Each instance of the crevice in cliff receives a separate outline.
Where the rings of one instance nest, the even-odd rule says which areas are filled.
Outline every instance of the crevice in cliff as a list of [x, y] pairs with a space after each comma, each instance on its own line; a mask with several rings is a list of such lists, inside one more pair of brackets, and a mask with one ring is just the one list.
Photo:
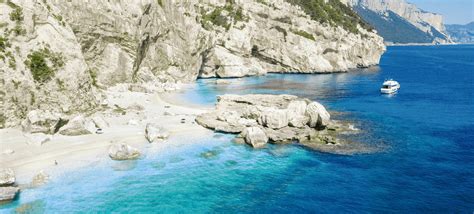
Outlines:
[[133, 68], [132, 81], [136, 83], [137, 77], [137, 73], [141, 65], [144, 58], [145, 58], [149, 48], [151, 44], [156, 43], [159, 38], [169, 33], [169, 28], [165, 33], [161, 34], [158, 34], [152, 37], [147, 33], [145, 39], [143, 39], [138, 47], [136, 58], [134, 62]]

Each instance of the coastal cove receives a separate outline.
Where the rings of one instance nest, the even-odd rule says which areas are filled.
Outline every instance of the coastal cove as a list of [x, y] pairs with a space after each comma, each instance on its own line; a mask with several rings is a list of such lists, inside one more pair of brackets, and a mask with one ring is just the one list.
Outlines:
[[[63, 212], [98, 212], [106, 210], [112, 212], [146, 213], [157, 212], [207, 212], [243, 213], [254, 212], [308, 212], [316, 210], [320, 212], [472, 212], [474, 208], [474, 142], [474, 45], [457, 46], [391, 46], [383, 56], [379, 66], [333, 74], [269, 74], [264, 76], [230, 79], [201, 79], [179, 91], [162, 95], [162, 99], [177, 105], [195, 108], [193, 114], [212, 107], [215, 103], [217, 94], [290, 94], [320, 102], [328, 109], [333, 118], [350, 121], [361, 131], [353, 140], [365, 143], [379, 151], [371, 154], [339, 155], [316, 152], [297, 145], [270, 145], [263, 149], [254, 150], [248, 146], [232, 143], [234, 136], [186, 126], [159, 146], [146, 146], [144, 157], [138, 160], [117, 162], [107, 159], [105, 151], [98, 161], [56, 175], [46, 185], [33, 189], [25, 189], [13, 203], [0, 206], [0, 213], [19, 211], [58, 213]], [[380, 85], [386, 78], [393, 78], [401, 83], [401, 92], [390, 96], [378, 94]]]

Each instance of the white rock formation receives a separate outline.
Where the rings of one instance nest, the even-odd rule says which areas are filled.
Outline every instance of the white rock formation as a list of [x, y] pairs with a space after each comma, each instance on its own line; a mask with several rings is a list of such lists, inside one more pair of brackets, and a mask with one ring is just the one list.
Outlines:
[[13, 200], [16, 196], [20, 189], [17, 187], [0, 187], [0, 202], [5, 202]]
[[309, 104], [308, 103], [306, 110], [306, 115], [309, 117], [308, 126], [314, 128], [320, 128], [324, 127], [328, 125], [330, 121], [330, 115], [327, 111], [324, 106], [317, 102], [313, 102]]
[[53, 134], [60, 120], [61, 119], [59, 114], [44, 110], [33, 110], [28, 113], [25, 120], [22, 123], [22, 127], [24, 132], [33, 133], [42, 133]]
[[169, 136], [170, 135], [168, 131], [167, 131], [162, 127], [152, 123], [148, 123], [146, 126], [145, 132], [145, 136], [149, 143], [152, 143], [157, 142], [161, 140], [167, 139]]
[[109, 149], [109, 157], [114, 160], [131, 160], [139, 158], [140, 156], [141, 155], [139, 150], [135, 148], [124, 143], [120, 143], [116, 144], [113, 144]]
[[84, 116], [79, 115], [70, 120], [68, 123], [59, 129], [59, 133], [63, 135], [74, 136], [81, 135], [85, 135], [94, 133], [96, 129], [96, 127], [95, 123], [91, 119], [83, 117]]
[[13, 170], [9, 168], [2, 168], [4, 169], [0, 169], [0, 186], [5, 186], [12, 185], [14, 184], [16, 180], [15, 178], [15, 174]]
[[307, 103], [304, 101], [294, 101], [290, 102], [287, 108], [287, 115], [289, 122], [289, 126], [296, 127], [304, 127], [308, 122], [309, 118], [304, 114], [306, 113]]
[[241, 134], [247, 144], [248, 144], [254, 148], [261, 148], [265, 146], [268, 141], [268, 138], [265, 133], [261, 128], [257, 127], [247, 127], [249, 128], [245, 128]]
[[288, 118], [287, 111], [283, 109], [267, 108], [265, 108], [262, 112], [259, 122], [262, 125], [269, 128], [275, 129], [279, 129], [287, 126], [288, 124]]

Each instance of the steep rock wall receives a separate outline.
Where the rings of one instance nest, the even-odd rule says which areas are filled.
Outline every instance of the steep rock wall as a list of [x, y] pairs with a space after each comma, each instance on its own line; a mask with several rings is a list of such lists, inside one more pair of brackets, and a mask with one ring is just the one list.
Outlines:
[[432, 39], [432, 43], [453, 43], [446, 31], [443, 21], [442, 15], [421, 10], [415, 5], [407, 2], [403, 0], [341, 0], [352, 6], [359, 6], [377, 13], [384, 17], [390, 17], [389, 11], [394, 13], [403, 18], [410, 23], [423, 32], [427, 33]]
[[[77, 1], [51, 0], [13, 0], [0, 3], [0, 43], [1, 103], [3, 112], [0, 116], [0, 127], [18, 126], [30, 111], [40, 109], [66, 116], [95, 109], [102, 98], [101, 90], [119, 83], [149, 83], [154, 84], [190, 82], [199, 77], [238, 77], [264, 74], [268, 72], [302, 72], [307, 73], [336, 72], [378, 64], [380, 57], [385, 50], [381, 37], [358, 26], [358, 33], [348, 31], [344, 27], [320, 23], [311, 19], [302, 9], [283, 0], [262, 1], [244, 0], [234, 2], [202, 0], [175, 1], [167, 0], [139, 0]], [[21, 9], [21, 20], [16, 17]]]

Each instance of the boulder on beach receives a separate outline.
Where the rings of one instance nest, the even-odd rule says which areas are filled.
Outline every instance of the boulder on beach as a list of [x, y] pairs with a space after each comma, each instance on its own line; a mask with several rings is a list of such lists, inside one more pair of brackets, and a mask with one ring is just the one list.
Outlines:
[[59, 133], [63, 135], [74, 136], [91, 134], [95, 132], [96, 128], [96, 126], [94, 122], [90, 119], [85, 118], [82, 116], [77, 116], [72, 119], [64, 126], [60, 128]]
[[52, 137], [53, 136], [42, 133], [35, 133], [31, 134], [27, 134], [23, 135], [25, 136], [27, 140], [27, 144], [31, 145], [40, 146], [41, 146], [46, 143], [52, 139]]
[[139, 158], [141, 154], [140, 154], [139, 150], [135, 148], [124, 143], [113, 144], [109, 149], [109, 157], [114, 160], [131, 160]]
[[12, 185], [14, 184], [16, 180], [14, 171], [12, 169], [8, 168], [2, 168], [4, 169], [0, 169], [0, 186], [7, 186]]
[[8, 187], [0, 187], [0, 202], [10, 201], [14, 199], [15, 198], [17, 193], [18, 193], [20, 189], [17, 187], [10, 186]]
[[156, 141], [167, 139], [169, 136], [169, 132], [162, 127], [152, 123], [148, 123], [146, 126], [145, 131], [145, 136], [149, 143], [158, 142]]
[[241, 134], [241, 135], [244, 139], [246, 143], [250, 145], [254, 148], [260, 148], [264, 147], [267, 143], [268, 142], [268, 138], [265, 133], [261, 128], [257, 127], [249, 127], [245, 128]]
[[41, 110], [37, 109], [39, 110], [34, 110], [29, 112], [26, 117], [26, 119], [22, 121], [21, 125], [24, 132], [31, 133], [39, 133], [54, 134], [54, 133], [60, 124], [61, 116], [60, 114], [44, 110]]

